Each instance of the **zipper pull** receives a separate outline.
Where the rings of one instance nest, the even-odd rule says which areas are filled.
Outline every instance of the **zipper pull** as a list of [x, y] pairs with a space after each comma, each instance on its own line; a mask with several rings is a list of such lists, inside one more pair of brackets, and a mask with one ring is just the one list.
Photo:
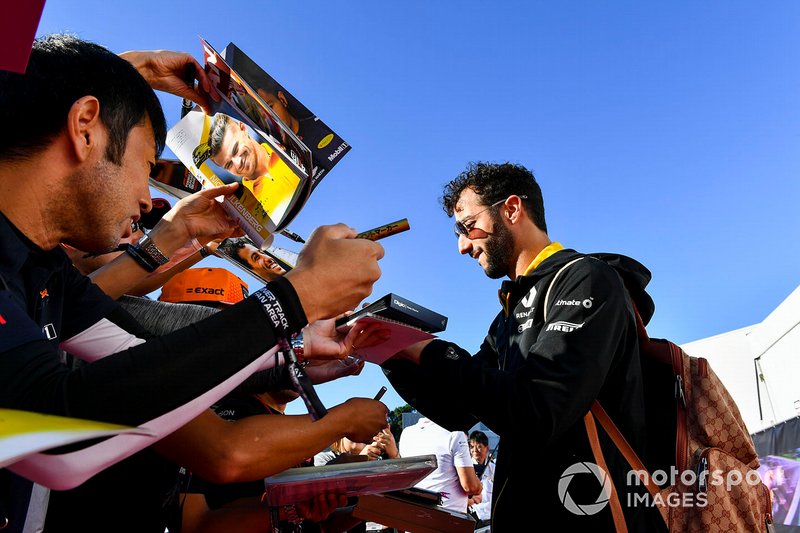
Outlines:
[[680, 400], [681, 403], [685, 410], [686, 406], [687, 408], [686, 399], [684, 394], [683, 381], [681, 375], [676, 375], [675, 388], [675, 395], [676, 399]]
[[704, 454], [700, 459], [697, 469], [698, 489], [698, 493], [705, 493], [707, 489], [708, 481], [707, 477], [708, 475], [708, 464], [707, 459]]

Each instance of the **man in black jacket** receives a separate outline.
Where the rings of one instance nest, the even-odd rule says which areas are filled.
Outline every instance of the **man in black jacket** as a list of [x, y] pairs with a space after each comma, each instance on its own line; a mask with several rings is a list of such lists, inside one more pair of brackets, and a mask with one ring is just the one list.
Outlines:
[[[641, 454], [645, 427], [641, 374], [634, 311], [620, 275], [639, 283], [637, 304], [649, 320], [653, 305], [643, 289], [651, 275], [642, 265], [626, 257], [585, 258], [567, 265], [582, 255], [549, 240], [541, 191], [531, 172], [517, 164], [474, 164], [446, 186], [442, 204], [449, 217], [455, 215], [459, 252], [474, 258], [492, 279], [508, 276], [501, 289], [501, 309], [479, 351], [471, 357], [464, 349], [443, 340], [424, 341], [408, 348], [384, 364], [384, 371], [401, 396], [426, 416], [449, 429], [467, 430], [480, 420], [500, 436], [492, 509], [493, 532], [511, 531], [519, 524], [558, 526], [561, 531], [614, 531], [612, 516], [596, 476], [568, 472], [574, 463], [595, 463], [582, 419], [597, 398], [636, 450]], [[611, 445], [604, 446], [607, 465], [621, 498], [629, 529], [654, 532], [664, 527], [655, 510], [628, 504], [628, 493], [636, 488], [626, 486], [627, 466]], [[470, 401], [478, 394], [482, 402]]]

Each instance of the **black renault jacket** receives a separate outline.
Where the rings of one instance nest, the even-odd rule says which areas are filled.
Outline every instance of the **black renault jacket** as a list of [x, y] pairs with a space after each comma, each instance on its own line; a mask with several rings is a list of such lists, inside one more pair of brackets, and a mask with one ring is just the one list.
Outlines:
[[[450, 430], [466, 430], [481, 421], [500, 436], [493, 500], [492, 525], [495, 532], [511, 531], [519, 524], [529, 524], [528, 530], [613, 531], [613, 524], [609, 506], [589, 506], [598, 502], [601, 485], [593, 475], [564, 475], [571, 464], [594, 462], [582, 418], [597, 398], [638, 453], [643, 454], [645, 422], [635, 317], [623, 280], [625, 276], [645, 322], [652, 316], [653, 302], [644, 291], [651, 273], [634, 259], [616, 255], [588, 256], [568, 267], [557, 278], [548, 297], [547, 321], [544, 317], [544, 299], [556, 271], [580, 255], [573, 250], [562, 250], [545, 259], [531, 274], [503, 283], [501, 293], [508, 301], [493, 323], [479, 351], [473, 356], [454, 344], [437, 339], [424, 349], [419, 365], [394, 358], [383, 365], [384, 371], [397, 392], [420, 412]], [[664, 527], [655, 511], [629, 504], [626, 476], [629, 468], [601, 430], [603, 450], [632, 531], [658, 531]], [[642, 494], [641, 487], [629, 489]]]

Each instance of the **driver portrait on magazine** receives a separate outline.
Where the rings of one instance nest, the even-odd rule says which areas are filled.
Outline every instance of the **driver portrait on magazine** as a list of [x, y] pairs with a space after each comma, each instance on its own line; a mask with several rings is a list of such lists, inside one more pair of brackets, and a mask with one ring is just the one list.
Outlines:
[[232, 174], [241, 178], [243, 186], [250, 190], [272, 220], [279, 220], [288, 209], [295, 193], [300, 186], [301, 180], [271, 147], [265, 142], [260, 142], [243, 122], [236, 120], [225, 114], [217, 113], [212, 122], [208, 142], [210, 150], [210, 160], [219, 167]]
[[220, 250], [248, 271], [265, 281], [271, 281], [285, 274], [286, 270], [272, 257], [264, 251], [255, 246], [249, 239], [242, 237], [240, 238], [227, 238], [219, 247]]

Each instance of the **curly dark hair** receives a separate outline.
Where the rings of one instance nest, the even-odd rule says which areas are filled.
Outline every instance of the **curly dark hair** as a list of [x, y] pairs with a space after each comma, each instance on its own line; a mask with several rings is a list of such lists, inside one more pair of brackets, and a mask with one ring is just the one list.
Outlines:
[[445, 186], [441, 200], [444, 210], [449, 217], [453, 217], [455, 206], [464, 190], [470, 188], [479, 196], [485, 205], [490, 205], [512, 195], [527, 196], [522, 202], [528, 215], [537, 227], [547, 233], [542, 192], [532, 172], [523, 166], [507, 162], [503, 163], [474, 162], [468, 164], [467, 168]]

